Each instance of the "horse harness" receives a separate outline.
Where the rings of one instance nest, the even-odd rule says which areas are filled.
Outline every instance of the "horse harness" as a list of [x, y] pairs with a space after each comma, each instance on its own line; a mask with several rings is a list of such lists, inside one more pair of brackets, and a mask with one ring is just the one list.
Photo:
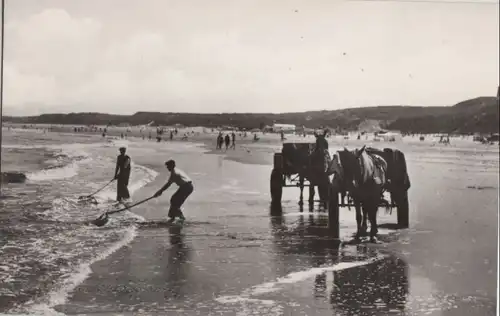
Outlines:
[[[387, 174], [388, 162], [381, 156], [376, 153], [370, 152], [365, 152], [368, 157], [370, 158], [373, 163], [374, 167], [374, 173], [380, 172], [380, 175], [375, 174], [373, 178], [370, 179], [376, 183], [374, 184], [382, 185], [382, 188], [385, 192], [387, 180]], [[365, 173], [365, 166], [362, 161], [361, 157], [357, 157], [361, 171], [361, 175]]]

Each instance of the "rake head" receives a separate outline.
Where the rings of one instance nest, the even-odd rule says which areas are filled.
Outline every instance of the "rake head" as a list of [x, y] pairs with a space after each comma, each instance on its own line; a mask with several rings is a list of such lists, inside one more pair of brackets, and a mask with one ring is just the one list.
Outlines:
[[95, 197], [91, 196], [81, 196], [78, 198], [79, 202], [84, 203], [89, 203], [97, 205], [98, 203], [97, 199]]
[[95, 226], [101, 227], [105, 225], [106, 225], [109, 220], [109, 217], [107, 213], [105, 213], [98, 218], [93, 221], [92, 220], [92, 224], [97, 225]]

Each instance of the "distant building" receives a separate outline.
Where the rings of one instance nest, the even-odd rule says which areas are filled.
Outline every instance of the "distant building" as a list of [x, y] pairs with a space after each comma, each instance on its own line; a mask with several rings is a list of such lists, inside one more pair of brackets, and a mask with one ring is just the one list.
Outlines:
[[313, 135], [315, 131], [316, 130], [312, 128], [308, 128], [304, 126], [297, 126], [295, 130], [296, 133], [301, 134]]
[[402, 135], [398, 132], [394, 131], [380, 131], [376, 133], [376, 137], [385, 141], [392, 142], [396, 141], [400, 141], [402, 139]]
[[279, 132], [283, 131], [284, 132], [294, 132], [296, 129], [296, 125], [292, 124], [282, 124], [274, 123], [272, 126], [273, 131], [275, 132]]

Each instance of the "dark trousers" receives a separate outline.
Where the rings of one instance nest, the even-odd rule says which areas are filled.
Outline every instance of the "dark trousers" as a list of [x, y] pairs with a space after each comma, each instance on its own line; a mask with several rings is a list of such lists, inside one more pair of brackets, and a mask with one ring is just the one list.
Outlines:
[[184, 184], [177, 189], [177, 190], [172, 196], [170, 200], [170, 207], [168, 215], [168, 217], [172, 218], [179, 217], [183, 216], [181, 209], [180, 209], [183, 204], [189, 195], [193, 192], [194, 188], [192, 183], [190, 182], [185, 184]]
[[126, 199], [130, 198], [129, 190], [128, 189], [129, 177], [119, 177], [117, 181], [117, 201], [121, 201], [122, 199]]

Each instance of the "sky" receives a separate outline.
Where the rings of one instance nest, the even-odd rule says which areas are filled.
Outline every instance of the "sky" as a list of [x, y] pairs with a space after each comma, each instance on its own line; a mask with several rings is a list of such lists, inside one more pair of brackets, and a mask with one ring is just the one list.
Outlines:
[[476, 0], [471, 3], [432, 2], [427, 1], [275, 0], [5, 0], [4, 115], [37, 115], [43, 113], [97, 112], [121, 114], [131, 114], [140, 111], [217, 113], [222, 112], [289, 112], [385, 105], [447, 106], [477, 96], [496, 96], [499, 80], [499, 1]]

